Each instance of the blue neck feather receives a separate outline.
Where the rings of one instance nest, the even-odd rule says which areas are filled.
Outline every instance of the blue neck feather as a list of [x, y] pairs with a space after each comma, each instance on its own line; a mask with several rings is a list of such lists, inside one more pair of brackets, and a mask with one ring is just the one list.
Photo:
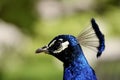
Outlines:
[[[90, 67], [84, 55], [80, 46], [78, 45], [76, 45], [75, 47], [74, 45], [73, 52], [72, 51], [73, 55], [74, 59], [73, 57], [72, 61], [71, 59], [69, 63], [64, 63], [64, 75], [63, 80], [97, 80], [96, 77], [96, 76], [93, 69]], [[74, 55], [74, 54], [78, 54], [76, 55]]]

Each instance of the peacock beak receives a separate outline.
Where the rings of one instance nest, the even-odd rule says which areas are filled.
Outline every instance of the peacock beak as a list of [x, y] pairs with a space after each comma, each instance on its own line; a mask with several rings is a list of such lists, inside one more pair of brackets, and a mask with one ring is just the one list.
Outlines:
[[38, 48], [35, 52], [35, 53], [39, 53], [43, 52], [47, 53], [48, 52], [48, 48], [49, 47], [45, 46], [41, 48]]

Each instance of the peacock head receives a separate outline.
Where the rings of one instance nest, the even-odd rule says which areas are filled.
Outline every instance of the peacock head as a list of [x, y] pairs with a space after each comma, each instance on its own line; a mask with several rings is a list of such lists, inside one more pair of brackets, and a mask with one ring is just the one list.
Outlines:
[[79, 44], [77, 40], [74, 36], [70, 35], [60, 35], [56, 37], [51, 41], [50, 42], [49, 44], [41, 48], [38, 48], [36, 51], [36, 53], [40, 53], [45, 52], [46, 53], [54, 56], [63, 62], [67, 62], [65, 61], [69, 62], [67, 61], [74, 59], [72, 58], [73, 54], [72, 52], [74, 51], [74, 47], [77, 45], [79, 45]]

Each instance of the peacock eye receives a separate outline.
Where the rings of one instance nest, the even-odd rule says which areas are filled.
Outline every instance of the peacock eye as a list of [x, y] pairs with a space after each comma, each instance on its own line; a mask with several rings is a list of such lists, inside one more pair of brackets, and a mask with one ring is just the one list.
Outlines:
[[53, 51], [58, 49], [58, 47], [59, 49], [62, 43], [62, 41], [60, 40], [55, 40], [53, 41], [48, 45], [50, 50], [52, 50]]
[[61, 39], [57, 39], [56, 41], [56, 39], [49, 43], [48, 48], [49, 46], [49, 51], [51, 51], [53, 53], [60, 53], [61, 52], [68, 47], [69, 43], [69, 41], [64, 41], [64, 40], [60, 38]]
[[54, 50], [56, 50], [60, 48], [62, 43], [62, 41], [59, 41], [59, 40], [55, 42], [53, 46], [54, 48]]
[[67, 41], [63, 42], [58, 42], [59, 45], [56, 46], [56, 49], [52, 52], [55, 53], [61, 53], [63, 51], [67, 48], [68, 48], [69, 42]]

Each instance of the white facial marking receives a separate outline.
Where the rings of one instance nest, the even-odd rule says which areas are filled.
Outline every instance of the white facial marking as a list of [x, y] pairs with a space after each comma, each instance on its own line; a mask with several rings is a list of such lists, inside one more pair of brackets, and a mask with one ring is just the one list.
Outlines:
[[58, 39], [61, 41], [63, 41], [63, 39]]
[[57, 41], [55, 40], [53, 41], [52, 42], [49, 46], [50, 47]]
[[69, 43], [70, 42], [66, 41], [65, 42], [61, 44], [60, 48], [54, 51], [53, 53], [59, 53], [66, 49], [68, 47]]

